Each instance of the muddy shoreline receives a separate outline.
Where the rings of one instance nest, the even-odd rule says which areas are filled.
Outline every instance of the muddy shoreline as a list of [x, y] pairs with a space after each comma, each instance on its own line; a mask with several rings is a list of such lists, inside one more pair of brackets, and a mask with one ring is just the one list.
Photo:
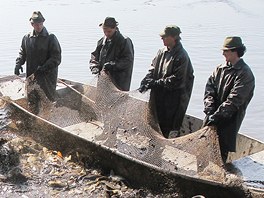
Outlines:
[[125, 179], [117, 175], [116, 176], [112, 170], [110, 173], [105, 173], [100, 170], [90, 167], [78, 153], [73, 153], [66, 156], [62, 156], [61, 152], [50, 150], [42, 146], [31, 139], [13, 136], [13, 138], [1, 138], [1, 143], [0, 156], [1, 154], [0, 185], [1, 197], [16, 197], [20, 196], [27, 197], [167, 197], [182, 197], [182, 195], [176, 194], [162, 194], [156, 195], [145, 189], [133, 189]]
[[[158, 189], [154, 192], [144, 188], [136, 188], [132, 185], [124, 178], [115, 174], [112, 170], [107, 172], [93, 167], [86, 159], [86, 157], [76, 152], [69, 153], [66, 155], [62, 155], [62, 151], [57, 151], [51, 150], [37, 143], [33, 140], [28, 138], [18, 136], [12, 133], [2, 130], [0, 144], [0, 156], [1, 160], [0, 167], [0, 192], [1, 197], [16, 197], [20, 196], [25, 197], [125, 197], [153, 197], [157, 198], [164, 197], [190, 197], [190, 194], [184, 192], [179, 189], [170, 189], [166, 192]], [[244, 197], [259, 197], [257, 196], [252, 196], [249, 191]]]

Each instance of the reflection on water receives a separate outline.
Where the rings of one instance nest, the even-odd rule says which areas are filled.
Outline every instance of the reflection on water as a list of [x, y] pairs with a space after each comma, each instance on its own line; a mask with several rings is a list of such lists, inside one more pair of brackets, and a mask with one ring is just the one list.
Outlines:
[[247, 115], [240, 131], [264, 141], [264, 134], [259, 132], [262, 126], [261, 122], [264, 115], [264, 107], [262, 103], [264, 83], [262, 76], [263, 70], [263, 51], [264, 35], [263, 16], [264, 4], [262, 0], [239, 0], [235, 1], [227, 0], [180, 0], [176, 1], [166, 0], [128, 0], [124, 1], [116, 0], [67, 0], [63, 1], [57, 0], [35, 1], [27, 0], [23, 1], [19, 0], [1, 0], [0, 5], [0, 22], [1, 26], [0, 47], [0, 75], [13, 73], [15, 62], [23, 35], [31, 30], [29, 19], [33, 10], [41, 10], [46, 20], [44, 25], [59, 38], [63, 51], [63, 58], [59, 73], [61, 77], [83, 82], [95, 81], [88, 68], [89, 55], [94, 49], [98, 39], [102, 36], [102, 32], [98, 25], [107, 16], [114, 16], [119, 23], [120, 31], [132, 39], [135, 47], [135, 62], [132, 83], [132, 89], [138, 88], [140, 81], [144, 76], [152, 59], [162, 44], [158, 34], [167, 24], [178, 24], [182, 30], [182, 41], [191, 58], [195, 71], [195, 83], [192, 98], [187, 113], [203, 118], [203, 97], [204, 87], [208, 77], [216, 66], [224, 61], [220, 48], [226, 36], [235, 35], [241, 36], [248, 50], [244, 57], [246, 63], [250, 65], [256, 77], [256, 88], [254, 97], [248, 109]]

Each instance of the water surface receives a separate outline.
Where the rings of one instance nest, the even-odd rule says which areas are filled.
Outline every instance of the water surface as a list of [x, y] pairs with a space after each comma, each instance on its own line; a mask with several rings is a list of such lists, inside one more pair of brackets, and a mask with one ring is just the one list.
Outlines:
[[216, 66], [224, 61], [220, 48], [225, 37], [234, 35], [241, 36], [248, 50], [244, 57], [245, 62], [251, 66], [256, 78], [256, 85], [255, 94], [248, 108], [247, 114], [241, 128], [241, 132], [264, 141], [264, 134], [261, 129], [264, 115], [263, 97], [264, 80], [263, 76], [264, 70], [263, 64], [264, 60], [263, 46], [264, 40], [264, 27], [263, 23], [264, 17], [264, 2], [260, 0], [238, 0], [234, 1], [228, 0], [130, 0], [123, 1], [119, 0], [34, 0], [0, 0], [0, 23], [1, 27], [0, 46], [0, 75], [13, 74], [16, 59], [23, 35], [32, 30], [29, 19], [34, 10], [40, 10], [46, 19], [44, 24], [48, 30], [56, 35], [62, 47], [63, 57], [59, 72], [60, 77], [82, 82], [89, 83], [95, 80], [88, 68], [89, 55], [95, 48], [97, 41], [103, 34], [98, 24], [102, 22], [106, 16], [114, 16], [119, 23], [120, 30], [125, 35], [129, 36], [133, 41], [135, 49], [135, 62], [132, 83], [132, 89], [138, 88], [141, 80], [145, 75], [152, 59], [163, 45], [158, 34], [167, 24], [176, 24], [182, 29], [182, 43], [190, 55], [195, 71], [195, 83], [188, 113], [203, 119], [203, 97], [205, 82]]

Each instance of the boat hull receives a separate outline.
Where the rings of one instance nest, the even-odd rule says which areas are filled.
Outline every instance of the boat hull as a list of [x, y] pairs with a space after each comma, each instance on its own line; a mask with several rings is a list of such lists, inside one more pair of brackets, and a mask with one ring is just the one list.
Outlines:
[[[8, 100], [12, 108], [11, 114], [12, 126], [16, 133], [29, 137], [54, 150], [59, 150], [65, 154], [76, 152], [84, 156], [85, 161], [92, 166], [99, 167], [107, 171], [112, 170], [117, 174], [124, 176], [134, 187], [145, 187], [157, 191], [166, 191], [172, 192], [179, 191], [183, 194], [190, 196], [197, 194], [202, 194], [208, 197], [246, 197], [246, 191], [243, 187], [242, 181], [239, 177], [230, 178], [230, 174], [224, 170], [220, 154], [218, 141], [215, 129], [211, 127], [201, 128], [201, 120], [186, 114], [181, 132], [183, 137], [168, 139], [163, 137], [153, 116], [148, 101], [139, 99], [133, 93], [121, 92], [113, 87], [107, 76], [103, 76], [97, 87], [66, 81], [58, 86], [58, 100], [54, 103], [48, 103], [42, 104], [42, 110], [38, 116], [28, 111], [25, 96], [22, 90], [24, 81], [18, 78], [11, 80], [16, 82], [16, 89], [11, 94], [7, 92], [13, 84], [2, 80], [0, 87], [2, 95], [8, 95], [14, 100]], [[102, 84], [105, 89], [99, 89]], [[21, 83], [21, 88], [17, 84]]]
[[107, 173], [113, 170], [115, 174], [123, 176], [133, 188], [147, 188], [156, 193], [178, 193], [188, 197], [200, 194], [204, 195], [206, 197], [247, 197], [247, 191], [242, 187], [240, 183], [236, 185], [230, 185], [213, 181], [191, 177], [187, 175], [179, 174], [169, 171], [121, 153], [117, 150], [96, 143], [91, 141], [87, 141], [87, 138], [75, 134], [57, 126], [50, 122], [29, 112], [25, 109], [15, 103], [11, 102], [11, 107], [13, 112], [12, 119], [16, 123], [16, 131], [12, 127], [12, 131], [20, 135], [31, 138], [52, 150], [56, 150], [61, 151], [63, 155], [67, 155], [78, 152], [80, 159], [91, 167], [98, 168]]

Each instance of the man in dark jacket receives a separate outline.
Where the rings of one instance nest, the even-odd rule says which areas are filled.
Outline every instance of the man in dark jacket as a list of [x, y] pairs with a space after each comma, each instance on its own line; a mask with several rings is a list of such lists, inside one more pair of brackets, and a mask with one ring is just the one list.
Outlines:
[[34, 11], [32, 17], [29, 19], [34, 30], [23, 37], [21, 46], [18, 58], [16, 60], [16, 64], [14, 73], [17, 75], [20, 75], [20, 71], [23, 72], [22, 66], [26, 61], [26, 76], [28, 77], [34, 75], [34, 79], [36, 82], [44, 92], [49, 100], [54, 101], [55, 97], [56, 86], [57, 80], [58, 71], [58, 67], [61, 62], [61, 48], [59, 43], [55, 35], [49, 33], [43, 25], [43, 23], [45, 20], [40, 11]]
[[104, 70], [110, 77], [112, 81], [116, 86], [119, 89], [123, 91], [129, 91], [130, 87], [131, 80], [133, 67], [134, 57], [134, 51], [132, 42], [130, 38], [123, 36], [120, 32], [118, 27], [118, 23], [115, 19], [111, 17], [107, 17], [104, 22], [98, 25], [103, 28], [104, 34], [105, 36], [98, 41], [95, 51], [91, 53], [90, 68], [93, 74], [97, 74]]
[[146, 76], [142, 81], [139, 90], [141, 93], [151, 88], [151, 94], [150, 99], [154, 104], [157, 117], [162, 132], [165, 137], [172, 137], [178, 134], [190, 99], [194, 80], [193, 69], [190, 59], [187, 53], [184, 49], [180, 41], [180, 36], [181, 31], [179, 27], [173, 25], [171, 26], [167, 26], [160, 35], [163, 41], [165, 47], [159, 50], [151, 65], [151, 68]]
[[246, 109], [253, 95], [255, 84], [254, 76], [249, 66], [245, 63], [241, 57], [245, 54], [246, 48], [243, 44], [240, 37], [227, 37], [224, 42], [223, 49], [223, 55], [225, 56], [226, 62], [217, 67], [213, 73], [209, 78], [205, 88], [204, 105], [205, 106], [204, 111], [206, 115], [204, 122], [204, 125], [213, 125], [217, 127], [222, 158], [225, 163], [229, 152], [236, 152], [236, 137], [241, 124], [246, 112]]

